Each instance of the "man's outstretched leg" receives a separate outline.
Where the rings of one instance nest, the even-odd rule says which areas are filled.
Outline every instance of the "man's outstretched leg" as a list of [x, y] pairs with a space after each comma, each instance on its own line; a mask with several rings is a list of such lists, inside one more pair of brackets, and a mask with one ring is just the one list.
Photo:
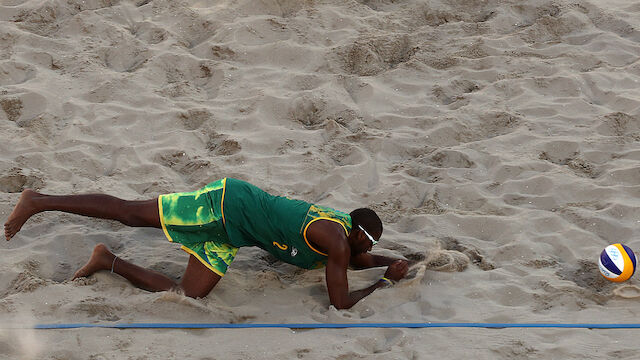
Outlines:
[[206, 296], [213, 288], [217, 284], [221, 277], [210, 270], [191, 254], [186, 270], [180, 283], [175, 282], [164, 275], [154, 271], [140, 267], [115, 256], [104, 244], [98, 244], [95, 248], [87, 264], [80, 269], [75, 273], [74, 278], [85, 277], [101, 270], [112, 270], [125, 278], [137, 287], [153, 292], [170, 290], [175, 289], [181, 289], [184, 295], [195, 298]]
[[18, 202], [4, 226], [6, 241], [11, 239], [31, 216], [44, 211], [59, 211], [98, 218], [116, 220], [128, 226], [161, 228], [157, 199], [140, 201], [127, 201], [108, 195], [101, 194], [54, 196], [41, 194], [28, 189], [22, 193]]

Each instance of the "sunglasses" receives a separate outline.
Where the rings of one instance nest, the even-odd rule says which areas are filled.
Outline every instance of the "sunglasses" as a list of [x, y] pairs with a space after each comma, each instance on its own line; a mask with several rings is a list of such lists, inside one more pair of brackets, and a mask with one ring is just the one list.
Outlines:
[[358, 225], [358, 227], [367, 237], [371, 242], [373, 247], [375, 245], [379, 242], [378, 241], [374, 239], [372, 235], [371, 235], [360, 225]]

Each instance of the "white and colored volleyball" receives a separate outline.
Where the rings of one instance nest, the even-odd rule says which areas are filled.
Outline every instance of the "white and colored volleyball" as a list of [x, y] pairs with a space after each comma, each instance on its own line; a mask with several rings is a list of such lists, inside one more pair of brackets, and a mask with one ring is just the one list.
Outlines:
[[636, 266], [636, 257], [632, 250], [627, 246], [620, 244], [613, 244], [606, 247], [601, 253], [599, 261], [599, 269], [601, 274], [607, 279], [614, 282], [622, 282], [627, 280], [634, 274]]

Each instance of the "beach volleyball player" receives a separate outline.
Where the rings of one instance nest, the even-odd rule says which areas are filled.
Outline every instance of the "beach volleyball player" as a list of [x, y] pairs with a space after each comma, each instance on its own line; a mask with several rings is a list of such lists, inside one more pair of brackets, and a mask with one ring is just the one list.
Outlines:
[[[105, 219], [117, 220], [126, 225], [137, 227], [153, 227], [162, 229], [168, 241], [179, 243], [190, 256], [185, 272], [179, 284], [162, 274], [137, 266], [116, 256], [103, 244], [96, 245], [88, 262], [74, 274], [74, 278], [85, 277], [101, 270], [109, 270], [122, 276], [136, 286], [149, 291], [178, 290], [191, 297], [205, 297], [225, 274], [240, 246], [257, 246], [267, 251], [280, 260], [307, 269], [326, 267], [326, 283], [331, 304], [340, 309], [349, 308], [379, 287], [387, 286], [406, 276], [409, 262], [368, 253], [382, 235], [383, 227], [380, 219], [373, 210], [365, 208], [356, 209], [349, 214], [307, 202], [271, 195], [246, 182], [230, 178], [226, 178], [211, 183], [194, 192], [166, 194], [150, 200], [129, 201], [103, 194], [52, 196], [25, 189], [5, 225], [5, 238], [9, 241], [32, 215], [46, 211], [58, 211]], [[381, 279], [365, 289], [350, 292], [347, 279], [348, 266], [358, 269], [385, 266], [389, 267]]]

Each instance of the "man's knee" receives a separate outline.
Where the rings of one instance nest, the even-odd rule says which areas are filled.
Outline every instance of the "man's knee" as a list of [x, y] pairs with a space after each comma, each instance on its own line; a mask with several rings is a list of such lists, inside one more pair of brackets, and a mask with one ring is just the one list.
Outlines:
[[183, 278], [183, 280], [178, 286], [182, 293], [186, 296], [194, 298], [203, 298], [207, 296], [217, 284], [220, 278], [217, 274], [214, 279], [209, 279], [205, 276], [196, 279], [192, 277], [187, 277]]
[[206, 297], [217, 284], [221, 277], [221, 276], [215, 273], [208, 268], [198, 259], [193, 255], [191, 255], [185, 272], [179, 286], [181, 289], [183, 294], [193, 298]]
[[180, 283], [180, 288], [183, 294], [186, 296], [193, 298], [203, 298], [207, 296], [210, 293], [211, 289], [195, 289], [188, 287], [186, 287], [181, 284]]

